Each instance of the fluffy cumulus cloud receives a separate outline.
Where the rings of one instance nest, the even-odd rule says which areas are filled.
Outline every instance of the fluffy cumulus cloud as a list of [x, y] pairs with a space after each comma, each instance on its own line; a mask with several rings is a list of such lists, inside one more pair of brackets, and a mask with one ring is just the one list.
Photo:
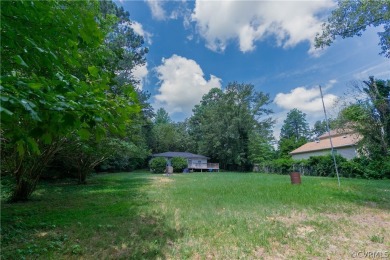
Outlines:
[[143, 37], [146, 43], [148, 43], [150, 46], [152, 43], [152, 34], [144, 30], [142, 24], [139, 23], [135, 21], [132, 21], [130, 25], [130, 26], [134, 31], [137, 34]]
[[198, 104], [204, 94], [208, 93], [209, 90], [213, 88], [221, 88], [221, 79], [213, 75], [210, 75], [210, 79], [205, 79], [203, 71], [199, 65], [193, 60], [182, 57], [174, 54], [172, 57], [162, 60], [162, 64], [156, 68], [157, 76], [160, 81], [159, 93], [155, 97], [155, 107], [159, 107], [163, 106], [170, 114], [180, 112], [188, 116], [189, 116], [194, 105]]
[[133, 77], [140, 82], [139, 83], [137, 86], [140, 89], [142, 89], [145, 82], [147, 78], [148, 73], [147, 64], [146, 62], [144, 65], [135, 67], [132, 72]]
[[309, 41], [311, 45], [309, 53], [315, 54], [316, 52], [313, 47], [313, 43], [316, 33], [321, 31], [322, 15], [335, 5], [331, 0], [309, 1], [201, 1], [197, 0], [192, 15], [192, 21], [196, 23], [197, 29], [200, 34], [205, 40], [208, 48], [215, 51], [224, 51], [230, 40], [238, 40], [240, 51], [245, 52], [255, 50], [255, 42], [263, 40], [267, 37], [273, 36], [277, 45], [285, 48], [292, 47], [301, 42], [305, 41]]
[[[274, 130], [274, 137], [279, 141], [280, 130], [286, 117], [288, 112], [294, 108], [298, 109], [306, 114], [306, 119], [311, 128], [317, 120], [324, 120], [323, 108], [320, 91], [318, 86], [310, 88], [308, 87], [298, 87], [293, 89], [288, 93], [278, 93], [273, 101], [281, 110], [274, 114], [275, 123]], [[338, 97], [332, 94], [325, 94], [331, 87], [338, 82], [334, 79], [329, 81], [326, 85], [322, 87], [324, 97], [324, 101], [327, 111], [328, 117], [334, 117], [337, 115], [338, 109], [337, 103]]]
[[[308, 114], [313, 113], [321, 113], [323, 110], [322, 102], [319, 88], [317, 87], [310, 88], [302, 87], [298, 87], [287, 93], [278, 93], [274, 100], [275, 104], [284, 109], [289, 110], [296, 108]], [[326, 107], [329, 108], [333, 107], [336, 100], [337, 100], [337, 96], [330, 94], [323, 95], [324, 101]], [[332, 80], [328, 83], [333, 84], [336, 82]], [[324, 90], [328, 88], [327, 86]]]

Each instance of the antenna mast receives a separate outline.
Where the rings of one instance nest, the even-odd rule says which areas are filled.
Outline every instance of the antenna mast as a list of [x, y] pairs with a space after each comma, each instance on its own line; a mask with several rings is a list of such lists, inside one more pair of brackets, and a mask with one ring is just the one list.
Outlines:
[[330, 132], [329, 122], [328, 120], [326, 111], [324, 102], [322, 90], [321, 85], [319, 85], [323, 107], [324, 112], [325, 116], [326, 125], [330, 142], [331, 148], [331, 152], [333, 159], [338, 181], [338, 185], [340, 188], [340, 181], [338, 169], [336, 159], [335, 157], [333, 144], [332, 139]]

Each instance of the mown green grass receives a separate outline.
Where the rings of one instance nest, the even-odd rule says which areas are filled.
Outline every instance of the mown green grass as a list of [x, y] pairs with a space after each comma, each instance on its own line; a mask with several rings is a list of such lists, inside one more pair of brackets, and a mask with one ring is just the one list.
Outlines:
[[[135, 173], [106, 174], [94, 176], [87, 185], [79, 186], [69, 182], [42, 183], [30, 202], [13, 204], [2, 203], [1, 210], [1, 254], [3, 259], [39, 258], [60, 259], [78, 258], [139, 259], [172, 258], [176, 259], [197, 258], [231, 259], [236, 258], [265, 258], [276, 257], [303, 258], [335, 256], [345, 256], [352, 250], [358, 251], [367, 248], [383, 248], [390, 247], [389, 239], [390, 227], [380, 221], [390, 221], [390, 180], [370, 180], [342, 179], [342, 187], [338, 187], [336, 178], [303, 177], [302, 185], [291, 185], [289, 176], [251, 173], [197, 173], [166, 176], [140, 172]], [[357, 230], [354, 216], [362, 218], [367, 214], [375, 214], [369, 225]], [[337, 250], [332, 249], [335, 243], [331, 237], [341, 237], [346, 241], [337, 245]]]

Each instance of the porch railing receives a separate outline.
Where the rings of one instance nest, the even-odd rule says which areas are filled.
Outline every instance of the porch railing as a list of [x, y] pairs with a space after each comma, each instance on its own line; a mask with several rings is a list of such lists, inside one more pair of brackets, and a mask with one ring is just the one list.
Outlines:
[[188, 163], [188, 168], [191, 169], [219, 169], [219, 163], [190, 163], [189, 165]]

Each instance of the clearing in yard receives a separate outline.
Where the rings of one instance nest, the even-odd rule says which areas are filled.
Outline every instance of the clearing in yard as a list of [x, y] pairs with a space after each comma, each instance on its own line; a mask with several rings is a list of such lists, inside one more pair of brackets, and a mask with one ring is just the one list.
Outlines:
[[37, 258], [42, 259], [102, 259], [143, 259], [147, 258], [176, 259], [231, 259], [236, 258], [255, 259], [345, 259], [371, 252], [390, 257], [390, 180], [341, 179], [340, 189], [335, 178], [303, 177], [301, 185], [291, 185], [289, 176], [252, 173], [192, 173], [167, 176], [140, 172], [135, 173], [103, 174], [92, 177], [87, 185], [79, 186], [69, 182], [42, 183], [30, 202], [13, 204], [1, 203], [1, 254], [3, 259]]

